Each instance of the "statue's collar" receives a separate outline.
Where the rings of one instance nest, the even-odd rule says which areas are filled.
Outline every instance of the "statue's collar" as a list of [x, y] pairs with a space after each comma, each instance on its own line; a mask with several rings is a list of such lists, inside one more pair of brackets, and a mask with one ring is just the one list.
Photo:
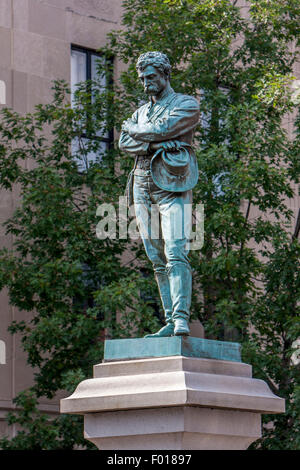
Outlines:
[[173, 89], [171, 88], [167, 89], [165, 89], [163, 93], [161, 95], [159, 99], [155, 102], [153, 100], [151, 96], [150, 101], [150, 103], [149, 103], [151, 107], [156, 104], [162, 105], [163, 103], [164, 105], [165, 100], [169, 98], [170, 97], [175, 93]]

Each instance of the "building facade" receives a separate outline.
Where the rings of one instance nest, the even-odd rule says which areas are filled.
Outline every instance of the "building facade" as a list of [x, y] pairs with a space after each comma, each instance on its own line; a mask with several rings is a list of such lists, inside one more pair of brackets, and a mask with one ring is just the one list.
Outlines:
[[[122, 0], [0, 0], [0, 106], [8, 106], [21, 113], [31, 112], [36, 104], [48, 102], [52, 95], [52, 80], [63, 79], [71, 83], [87, 78], [92, 71], [93, 62], [99, 48], [105, 45], [107, 33], [111, 30], [120, 28], [121, 8]], [[20, 340], [17, 335], [12, 335], [6, 330], [12, 321], [21, 319], [23, 314], [9, 304], [7, 293], [4, 289], [0, 294], [0, 436], [5, 435], [13, 436], [17, 430], [7, 426], [4, 419], [7, 412], [14, 408], [13, 397], [32, 384], [33, 372], [26, 363], [26, 358], [20, 344]], [[2, 224], [13, 212], [18, 202], [17, 188], [11, 192], [0, 191], [0, 246], [11, 248], [13, 240], [6, 236]], [[55, 413], [59, 411], [58, 399], [50, 401], [41, 399], [40, 408], [48, 413]], [[118, 64], [115, 64], [115, 73], [118, 73]]]

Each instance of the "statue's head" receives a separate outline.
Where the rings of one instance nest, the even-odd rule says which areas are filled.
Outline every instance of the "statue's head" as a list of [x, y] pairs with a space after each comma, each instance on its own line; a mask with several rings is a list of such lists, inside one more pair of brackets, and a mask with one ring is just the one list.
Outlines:
[[168, 58], [166, 54], [159, 52], [155, 51], [151, 51], [143, 54], [139, 57], [136, 66], [138, 72], [143, 71], [147, 66], [151, 65], [157, 69], [167, 77], [170, 78], [171, 66]]
[[152, 51], [142, 54], [137, 61], [136, 67], [139, 77], [143, 84], [145, 92], [150, 95], [158, 95], [166, 87], [169, 82], [170, 78], [171, 66], [168, 57], [164, 54], [160, 52]]

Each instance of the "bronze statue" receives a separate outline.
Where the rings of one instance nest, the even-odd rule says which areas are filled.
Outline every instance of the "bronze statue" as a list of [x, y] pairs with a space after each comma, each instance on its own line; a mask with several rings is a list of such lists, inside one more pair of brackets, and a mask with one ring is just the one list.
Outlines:
[[[133, 180], [133, 200], [137, 222], [147, 255], [152, 262], [165, 316], [166, 325], [156, 333], [145, 337], [161, 337], [177, 335], [190, 335], [189, 324], [192, 284], [192, 276], [188, 256], [188, 242], [191, 225], [192, 188], [196, 185], [198, 178], [198, 169], [196, 157], [191, 146], [194, 128], [199, 123], [199, 104], [195, 98], [174, 92], [170, 84], [171, 65], [167, 56], [160, 52], [148, 52], [140, 56], [136, 65], [139, 77], [149, 98], [149, 102], [136, 110], [130, 119], [124, 121], [119, 141], [119, 148], [136, 156], [134, 167], [128, 182], [128, 195], [131, 199]], [[159, 236], [153, 233], [153, 225], [150, 220], [155, 206], [159, 213]]]

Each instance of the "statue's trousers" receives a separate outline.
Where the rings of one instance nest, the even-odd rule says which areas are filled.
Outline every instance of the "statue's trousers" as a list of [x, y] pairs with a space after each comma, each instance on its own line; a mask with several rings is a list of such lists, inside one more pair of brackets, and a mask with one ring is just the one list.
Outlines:
[[144, 170], [136, 169], [134, 173], [134, 205], [137, 223], [147, 256], [152, 262], [167, 322], [172, 321], [178, 318], [189, 319], [192, 287], [192, 278], [188, 255], [189, 250], [188, 245], [191, 232], [192, 214], [192, 191], [180, 192], [171, 192], [160, 189], [153, 181], [150, 170]]

